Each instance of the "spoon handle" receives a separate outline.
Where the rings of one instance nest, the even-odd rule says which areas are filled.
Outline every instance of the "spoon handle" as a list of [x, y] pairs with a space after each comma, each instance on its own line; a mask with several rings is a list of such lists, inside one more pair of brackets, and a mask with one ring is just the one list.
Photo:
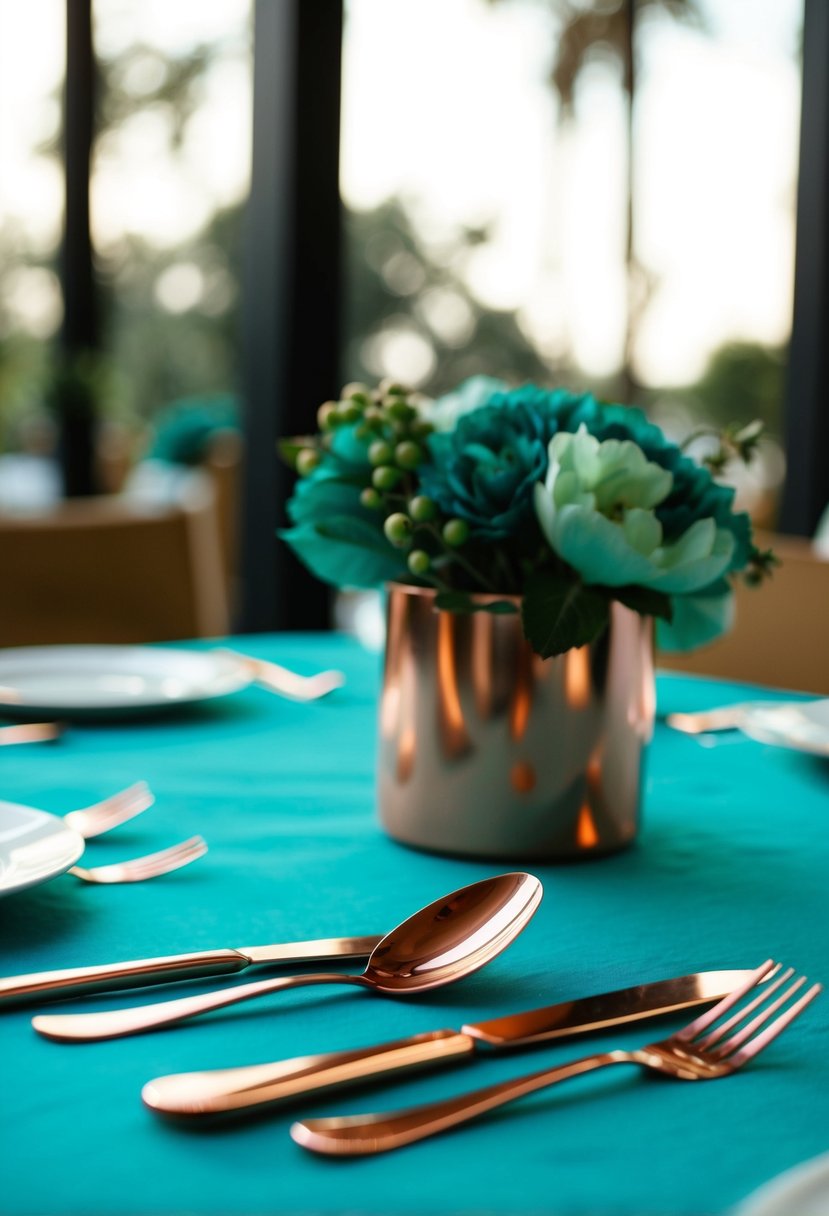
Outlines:
[[365, 984], [364, 977], [334, 973], [320, 973], [270, 979], [174, 1000], [116, 1010], [82, 1014], [36, 1016], [31, 1022], [35, 1030], [46, 1037], [62, 1042], [110, 1039], [138, 1033], [184, 1020], [208, 1011], [228, 1006], [261, 996], [291, 988], [325, 983]]

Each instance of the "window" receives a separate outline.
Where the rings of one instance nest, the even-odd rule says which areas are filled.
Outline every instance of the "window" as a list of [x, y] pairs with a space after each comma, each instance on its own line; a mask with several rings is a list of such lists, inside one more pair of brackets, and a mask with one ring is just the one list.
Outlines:
[[45, 407], [51, 343], [61, 324], [63, 305], [56, 264], [63, 216], [63, 183], [58, 151], [66, 44], [62, 6], [54, 0], [32, 0], [24, 6], [0, 5], [0, 258], [0, 452], [17, 449], [39, 451], [52, 443], [51, 421]]
[[738, 0], [637, 4], [630, 65], [628, 6], [612, 0], [430, 0], [349, 0], [344, 48], [342, 185], [347, 211], [346, 379], [392, 376], [437, 394], [474, 371], [594, 388], [599, 394], [642, 404], [678, 439], [699, 427], [763, 417], [771, 436], [751, 477], [741, 482], [743, 500], [766, 524], [774, 520], [782, 473], [782, 406], [792, 307], [803, 0], [774, 0], [750, 11]]

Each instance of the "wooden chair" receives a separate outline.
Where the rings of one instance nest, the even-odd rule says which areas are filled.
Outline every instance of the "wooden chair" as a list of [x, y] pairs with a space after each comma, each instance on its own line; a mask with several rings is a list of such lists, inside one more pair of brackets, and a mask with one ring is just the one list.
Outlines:
[[228, 429], [215, 432], [208, 446], [204, 462], [201, 466], [211, 479], [215, 493], [220, 540], [231, 608], [235, 609], [235, 602], [238, 598], [239, 564], [239, 541], [243, 460], [243, 440], [240, 432]]
[[754, 589], [739, 585], [736, 591], [736, 624], [731, 633], [711, 645], [689, 655], [659, 654], [659, 663], [664, 669], [696, 673], [734, 680], [829, 695], [829, 560], [816, 553], [810, 541], [779, 535], [766, 535], [757, 538], [759, 547], [772, 547], [783, 563], [762, 587]]
[[198, 473], [177, 504], [157, 508], [116, 496], [68, 501], [47, 512], [27, 517], [0, 517], [0, 569], [3, 573], [0, 595], [0, 646], [71, 643], [133, 643], [224, 635], [229, 629], [227, 594], [215, 496], [209, 479]]
[[217, 521], [228, 600], [232, 613], [239, 598], [239, 541], [243, 455], [243, 440], [240, 432], [228, 428], [215, 431], [206, 442], [202, 462], [194, 467], [152, 459], [145, 459], [134, 464], [123, 481], [121, 491], [127, 498], [144, 502], [168, 501], [180, 483], [200, 473], [209, 479], [215, 496]]

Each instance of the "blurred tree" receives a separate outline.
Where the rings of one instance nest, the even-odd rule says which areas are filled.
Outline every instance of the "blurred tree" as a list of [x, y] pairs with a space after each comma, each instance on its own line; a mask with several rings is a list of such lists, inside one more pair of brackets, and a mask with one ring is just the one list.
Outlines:
[[[431, 393], [443, 392], [471, 373], [486, 373], [513, 381], [566, 382], [579, 388], [578, 376], [546, 360], [523, 330], [518, 313], [484, 309], [469, 288], [465, 271], [470, 254], [489, 239], [486, 229], [461, 229], [438, 249], [424, 238], [404, 201], [390, 198], [373, 210], [346, 212], [343, 379], [370, 379], [387, 374], [416, 381]], [[106, 409], [120, 420], [147, 421], [166, 401], [237, 388], [239, 278], [244, 207], [237, 206], [216, 210], [202, 230], [172, 252], [131, 235], [109, 245], [99, 258], [98, 270], [110, 374], [107, 380]], [[202, 44], [175, 58], [139, 43], [100, 63], [99, 142], [133, 116], [149, 108], [165, 117], [169, 154], [174, 155], [199, 105], [214, 49]], [[635, 73], [630, 31], [631, 0], [535, 0], [549, 10], [556, 33], [551, 42], [550, 82], [559, 99], [562, 122], [572, 119], [579, 77], [596, 58], [610, 59], [620, 71], [630, 113], [635, 100]], [[713, 356], [709, 367], [696, 386], [667, 393], [714, 423], [762, 417], [779, 434], [783, 354], [748, 343], [732, 343]], [[18, 329], [13, 333], [0, 314], [0, 447], [19, 443], [22, 420], [34, 416], [46, 398], [49, 363], [47, 343]], [[636, 0], [636, 19], [658, 15], [702, 25], [697, 0]], [[170, 308], [169, 275], [183, 272], [200, 285], [193, 304]], [[0, 278], [22, 263], [13, 233], [0, 233]], [[628, 350], [649, 292], [632, 286]], [[631, 284], [648, 278], [634, 259], [631, 220], [628, 235]], [[619, 383], [597, 384], [594, 378], [589, 386], [604, 397], [619, 395]], [[37, 154], [57, 156], [54, 139]]]
[[385, 375], [426, 386], [431, 394], [446, 391], [465, 377], [476, 373], [502, 377], [511, 381], [550, 379], [553, 371], [521, 329], [515, 313], [483, 309], [469, 289], [463, 275], [464, 258], [487, 237], [479, 230], [460, 230], [452, 243], [434, 251], [424, 242], [401, 200], [391, 198], [374, 210], [346, 212], [346, 265], [343, 308], [344, 334], [343, 372], [346, 380], [372, 380]]
[[771, 348], [745, 341], [726, 343], [713, 353], [701, 378], [687, 389], [671, 390], [670, 396], [705, 421], [720, 427], [733, 423], [747, 423], [755, 419], [760, 419], [769, 435], [778, 438], [782, 436], [784, 389], [787, 350]]
[[[641, 395], [633, 370], [633, 354], [639, 325], [656, 286], [656, 278], [637, 257], [635, 237], [635, 198], [633, 164], [633, 136], [637, 74], [634, 38], [636, 23], [641, 19], [666, 17], [704, 28], [703, 17], [697, 0], [535, 0], [550, 10], [555, 29], [549, 81], [559, 101], [560, 123], [567, 124], [574, 120], [577, 85], [587, 66], [597, 61], [608, 61], [620, 69], [626, 116], [626, 210], [624, 255], [627, 279], [627, 300], [623, 362], [620, 372], [618, 395], [629, 403]], [[510, 4], [515, 0], [488, 0], [492, 4]]]

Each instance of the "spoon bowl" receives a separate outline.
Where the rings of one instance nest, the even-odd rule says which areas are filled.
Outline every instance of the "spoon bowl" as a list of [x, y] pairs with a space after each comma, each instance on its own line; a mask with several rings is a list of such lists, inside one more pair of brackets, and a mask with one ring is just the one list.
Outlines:
[[364, 972], [360, 976], [324, 973], [276, 978], [155, 1004], [88, 1014], [38, 1016], [31, 1021], [36, 1032], [57, 1041], [79, 1041], [115, 1038], [175, 1023], [198, 1014], [290, 988], [325, 983], [357, 985], [385, 994], [402, 995], [438, 988], [475, 972], [503, 951], [527, 925], [542, 899], [542, 885], [535, 876], [516, 871], [476, 882], [424, 907], [382, 938], [371, 954]]
[[540, 881], [529, 873], [517, 872], [489, 878], [460, 889], [418, 911], [384, 937], [371, 954], [361, 979], [381, 992], [395, 994], [429, 990], [457, 980], [483, 967], [505, 949], [524, 928], [540, 904], [543, 891]]

